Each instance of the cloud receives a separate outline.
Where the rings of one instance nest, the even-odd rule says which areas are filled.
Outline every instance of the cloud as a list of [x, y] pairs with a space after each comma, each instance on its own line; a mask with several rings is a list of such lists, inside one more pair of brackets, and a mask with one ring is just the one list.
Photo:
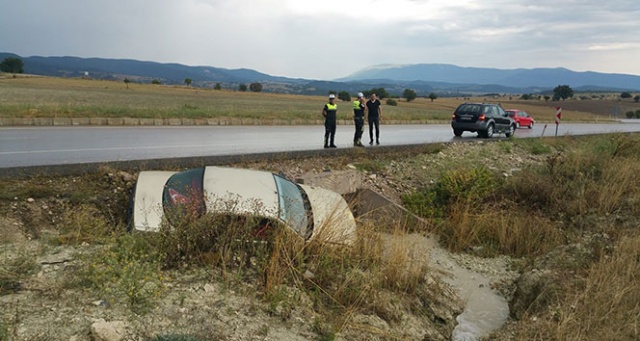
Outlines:
[[564, 67], [576, 70], [640, 74], [640, 65], [636, 60], [640, 50], [637, 38], [640, 34], [640, 3], [636, 0], [615, 0], [606, 2], [587, 0], [574, 1], [476, 0], [304, 0], [257, 0], [249, 1], [227, 0], [111, 0], [66, 0], [48, 1], [26, 0], [16, 1], [0, 0], [0, 51], [43, 56], [69, 55], [87, 57], [122, 58], [233, 68], [249, 68], [274, 75], [306, 78], [329, 79], [341, 77], [368, 66], [386, 63], [449, 63], [464, 66], [507, 68]]

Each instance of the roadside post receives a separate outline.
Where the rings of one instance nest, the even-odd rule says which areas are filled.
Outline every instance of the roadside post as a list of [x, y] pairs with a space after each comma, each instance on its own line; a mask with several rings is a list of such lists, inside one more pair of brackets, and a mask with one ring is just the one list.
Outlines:
[[558, 127], [560, 123], [561, 119], [562, 109], [561, 107], [557, 107], [556, 110], [555, 124], [556, 124], [555, 136], [557, 137], [558, 131]]

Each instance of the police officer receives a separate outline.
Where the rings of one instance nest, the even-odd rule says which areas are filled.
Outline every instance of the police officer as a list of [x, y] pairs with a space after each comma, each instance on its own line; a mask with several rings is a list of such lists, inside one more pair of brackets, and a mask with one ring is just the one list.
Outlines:
[[325, 104], [325, 105], [322, 111], [322, 114], [325, 119], [325, 127], [324, 144], [324, 148], [336, 148], [334, 142], [336, 129], [336, 125], [337, 117], [336, 119], [337, 109], [337, 104], [334, 103], [335, 99], [335, 95], [330, 93], [329, 98], [329, 103]]
[[354, 140], [354, 146], [364, 147], [365, 146], [361, 143], [361, 139], [364, 131], [365, 111], [365, 99], [363, 93], [359, 92], [357, 96], [359, 97], [353, 102], [354, 120], [355, 129]]

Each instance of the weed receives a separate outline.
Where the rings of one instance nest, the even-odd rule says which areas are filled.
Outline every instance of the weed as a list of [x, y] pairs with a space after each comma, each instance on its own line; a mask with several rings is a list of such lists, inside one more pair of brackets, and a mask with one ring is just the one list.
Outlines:
[[537, 155], [548, 154], [552, 151], [551, 147], [545, 144], [543, 140], [539, 139], [517, 139], [512, 142], [520, 146], [522, 146], [525, 150], [533, 155]]
[[101, 294], [105, 295], [115, 301], [126, 298], [125, 302], [131, 310], [137, 313], [146, 313], [151, 307], [151, 302], [163, 291], [163, 274], [160, 270], [156, 249], [145, 236], [137, 235], [123, 235], [116, 239], [113, 245], [91, 255], [87, 264], [81, 274], [81, 281], [90, 286], [99, 290]]
[[383, 161], [375, 159], [370, 159], [372, 160], [365, 160], [361, 162], [355, 164], [355, 167], [359, 170], [371, 173], [379, 173], [383, 171], [387, 164], [385, 161]]
[[79, 245], [83, 243], [102, 243], [109, 242], [119, 231], [109, 224], [106, 220], [94, 206], [84, 204], [65, 211], [59, 226], [60, 233], [55, 239], [58, 243], [63, 244]]
[[35, 256], [22, 251], [16, 256], [12, 258], [6, 259], [0, 264], [0, 295], [4, 295], [10, 293], [20, 290], [22, 285], [21, 281], [34, 273], [38, 268], [35, 260]]
[[9, 327], [4, 320], [0, 319], [0, 341], [9, 341], [11, 340], [10, 336], [11, 337], [9, 329]]
[[313, 320], [312, 329], [318, 336], [318, 341], [333, 341], [336, 337], [335, 333], [330, 325], [322, 321], [318, 318]]

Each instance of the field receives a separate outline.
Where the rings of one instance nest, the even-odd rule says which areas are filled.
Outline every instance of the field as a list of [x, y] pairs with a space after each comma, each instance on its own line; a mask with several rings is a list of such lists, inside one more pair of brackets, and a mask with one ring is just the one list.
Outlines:
[[[206, 89], [182, 86], [169, 86], [94, 80], [20, 76], [15, 78], [0, 76], [0, 118], [39, 118], [62, 117], [85, 118], [106, 117], [117, 118], [217, 118], [260, 119], [264, 124], [275, 123], [311, 122], [321, 119], [320, 112], [326, 100], [324, 97], [265, 93], [259, 93]], [[553, 122], [556, 106], [563, 106], [563, 121], [572, 122], [609, 120], [613, 118], [623, 118], [626, 111], [640, 110], [640, 104], [630, 99], [624, 100], [613, 97], [603, 99], [571, 100], [559, 102], [539, 100], [518, 100], [518, 95], [497, 97], [459, 98], [437, 98], [433, 102], [423, 97], [408, 103], [400, 98], [397, 106], [383, 105], [383, 119], [388, 123], [447, 123], [453, 110], [462, 102], [473, 101], [498, 102], [505, 108], [515, 108], [527, 111], [539, 122]], [[347, 102], [339, 102], [338, 118], [346, 120], [352, 119], [351, 104]]]

